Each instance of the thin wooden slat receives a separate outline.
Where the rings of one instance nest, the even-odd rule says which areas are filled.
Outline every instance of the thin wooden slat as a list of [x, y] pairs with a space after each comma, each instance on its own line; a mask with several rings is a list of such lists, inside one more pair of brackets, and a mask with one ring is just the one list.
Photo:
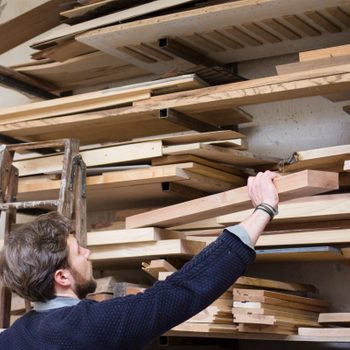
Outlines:
[[276, 19], [272, 18], [272, 19], [263, 20], [262, 23], [271, 28], [278, 33], [284, 37], [291, 40], [296, 40], [301, 38], [301, 35], [297, 33], [287, 26], [282, 23]]
[[269, 43], [275, 43], [280, 42], [283, 40], [282, 39], [263, 28], [259, 25], [253, 22], [254, 23], [243, 24], [242, 26], [252, 32], [257, 36], [265, 41]]
[[292, 325], [296, 326], [313, 327], [321, 327], [316, 321], [298, 318], [296, 317], [291, 317], [272, 315], [238, 315], [234, 317], [234, 323], [249, 324], [274, 325], [282, 325], [280, 326], [288, 325], [292, 326]]
[[[251, 203], [247, 191], [247, 187], [243, 187], [220, 194], [213, 195], [202, 198], [198, 200], [194, 200], [168, 207], [133, 216], [126, 218], [126, 227], [131, 228], [153, 226], [168, 227], [190, 222], [211, 217], [222, 214], [240, 210], [250, 207]], [[314, 194], [337, 188], [338, 184], [337, 174], [331, 173], [325, 173], [314, 171], [305, 171], [299, 173], [293, 174], [280, 178], [275, 181], [281, 200], [285, 200], [299, 197], [308, 194]]]
[[287, 15], [283, 16], [283, 20], [284, 19], [291, 24], [300, 31], [305, 34], [313, 37], [316, 36], [320, 36], [322, 33], [317, 29], [313, 26], [304, 21], [303, 19], [296, 15]]
[[60, 12], [60, 15], [67, 18], [72, 18], [80, 16], [82, 16], [88, 12], [98, 9], [100, 7], [110, 3], [117, 2], [119, 1], [117, 0], [105, 0], [95, 3], [89, 4], [82, 6], [78, 6], [72, 9]]
[[331, 33], [336, 33], [341, 32], [341, 28], [336, 24], [330, 20], [321, 13], [317, 11], [309, 11], [311, 12], [306, 12], [305, 15], [309, 18], [315, 23], [327, 31]]
[[289, 335], [296, 334], [297, 330], [296, 328], [292, 327], [276, 326], [256, 325], [244, 324], [240, 324], [238, 328], [239, 328], [239, 332], [258, 333], [267, 333], [279, 335]]
[[347, 172], [350, 172], [350, 160], [346, 161], [345, 160], [343, 170]]

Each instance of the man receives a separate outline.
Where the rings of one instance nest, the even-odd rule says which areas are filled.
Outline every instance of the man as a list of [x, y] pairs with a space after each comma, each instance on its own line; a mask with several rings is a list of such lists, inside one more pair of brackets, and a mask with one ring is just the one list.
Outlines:
[[226, 229], [217, 240], [163, 282], [158, 282], [143, 293], [105, 301], [99, 303], [88, 300], [81, 300], [89, 293], [94, 291], [96, 284], [92, 276], [92, 268], [89, 259], [90, 251], [80, 246], [70, 231], [69, 222], [57, 213], [44, 214], [30, 224], [24, 225], [17, 231], [11, 233], [0, 259], [0, 278], [6, 285], [21, 296], [34, 302], [34, 309], [15, 322], [9, 329], [0, 334], [0, 349], [13, 350], [113, 350], [135, 350], [142, 349], [154, 339], [173, 327], [191, 317], [206, 307], [227, 290], [255, 258], [255, 253], [253, 247], [266, 225], [277, 212], [278, 196], [273, 180], [278, 175], [268, 171], [248, 179], [248, 191], [253, 204], [256, 208], [254, 212], [240, 224]]

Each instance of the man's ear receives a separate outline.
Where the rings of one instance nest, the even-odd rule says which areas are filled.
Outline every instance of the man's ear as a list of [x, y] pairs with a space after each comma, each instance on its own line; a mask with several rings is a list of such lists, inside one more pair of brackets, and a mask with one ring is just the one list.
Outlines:
[[54, 276], [55, 283], [63, 287], [69, 287], [71, 284], [71, 277], [72, 277], [68, 269], [58, 269], [60, 270], [56, 270]]

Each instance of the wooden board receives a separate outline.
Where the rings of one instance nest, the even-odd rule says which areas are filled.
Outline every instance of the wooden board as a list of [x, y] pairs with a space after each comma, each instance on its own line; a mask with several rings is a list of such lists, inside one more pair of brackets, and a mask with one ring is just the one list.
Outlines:
[[236, 150], [232, 148], [222, 147], [210, 144], [196, 143], [192, 143], [194, 144], [179, 145], [164, 147], [163, 152], [164, 155], [192, 155], [206, 159], [228, 164], [248, 167], [252, 167], [258, 165], [273, 165], [278, 163], [278, 159], [258, 156], [251, 153], [247, 151], [242, 151]]
[[257, 287], [267, 289], [272, 289], [289, 291], [296, 292], [314, 292], [316, 291], [315, 287], [307, 284], [303, 284], [291, 282], [285, 282], [276, 280], [257, 278], [245, 276], [240, 276], [236, 281], [234, 285], [238, 287], [242, 286]]
[[152, 78], [147, 71], [141, 69], [102, 52], [92, 53], [72, 58], [62, 62], [52, 62], [42, 63], [34, 65], [30, 64], [18, 67], [13, 67], [17, 72], [49, 82], [56, 87], [51, 87], [51, 91], [66, 91], [80, 88], [112, 83], [138, 78], [144, 77], [143, 80], [151, 80]]
[[92, 262], [104, 262], [109, 261], [115, 262], [136, 259], [152, 259], [156, 257], [160, 258], [165, 257], [173, 257], [175, 256], [188, 258], [200, 252], [205, 246], [203, 243], [197, 242], [186, 241], [178, 239], [169, 239], [152, 242], [131, 243], [102, 246], [96, 246], [91, 249], [91, 254], [90, 258]]
[[293, 316], [287, 317], [289, 316], [266, 315], [245, 315], [239, 314], [241, 315], [234, 315], [234, 323], [247, 324], [275, 325], [288, 326], [288, 325], [292, 326], [317, 327], [321, 327], [316, 321], [300, 318]]
[[314, 298], [309, 298], [281, 292], [277, 292], [268, 290], [257, 289], [253, 289], [233, 288], [233, 296], [235, 300], [239, 298], [262, 297], [266, 297], [295, 302], [310, 305], [320, 306], [323, 307], [327, 307], [328, 303], [326, 301]]
[[67, 26], [63, 28], [58, 29], [53, 33], [48, 36], [43, 38], [38, 42], [31, 47], [37, 48], [41, 48], [41, 47], [54, 42], [58, 39], [75, 36], [77, 34], [85, 31], [115, 23], [133, 18], [175, 6], [193, 1], [193, 0], [157, 0], [141, 5], [137, 6], [121, 11], [98, 18], [87, 21], [71, 26]]
[[[205, 197], [198, 200], [193, 200], [173, 206], [160, 209], [146, 213], [128, 217], [126, 219], [126, 227], [131, 228], [152, 226], [169, 227], [199, 220], [215, 216], [226, 213], [244, 209], [250, 207], [251, 203], [248, 195], [246, 186], [241, 188], [236, 189], [220, 194]], [[314, 171], [306, 171], [278, 178], [275, 182], [278, 189], [281, 201], [294, 198], [308, 194], [314, 194], [338, 188], [337, 174], [333, 173], [325, 173]]]
[[[143, 49], [143, 45], [151, 46], [153, 50], [159, 50], [157, 43], [158, 39], [169, 36], [177, 39], [208, 57], [222, 63], [231, 63], [233, 58], [236, 62], [246, 60], [291, 53], [308, 49], [347, 43], [348, 27], [340, 22], [336, 17], [330, 16], [329, 21], [340, 29], [337, 33], [331, 33], [323, 27], [318, 18], [308, 18], [307, 14], [316, 14], [330, 8], [347, 8], [347, 1], [326, 0], [321, 3], [317, 0], [305, 2], [297, 0], [292, 3], [274, 0], [259, 2], [258, 8], [255, 1], [249, 0], [245, 0], [237, 2], [227, 2], [220, 4], [163, 16], [117, 25], [77, 36], [78, 40], [117, 57], [129, 61], [138, 66], [158, 74], [162, 74], [171, 71], [179, 71], [192, 68], [193, 64], [188, 60], [171, 55], [172, 60], [162, 60], [147, 52]], [[295, 24], [295, 20], [301, 21], [305, 27], [316, 30], [317, 40]]]
[[[129, 139], [136, 137], [181, 131], [185, 129], [163, 121], [159, 122], [159, 109], [166, 108], [173, 108], [189, 115], [194, 112], [198, 112], [202, 110], [213, 111], [239, 105], [264, 103], [301, 97], [322, 95], [333, 92], [344, 91], [350, 87], [350, 65], [344, 66], [279, 76], [262, 78], [243, 82], [227, 84], [190, 91], [186, 93], [175, 93], [167, 95], [165, 99], [159, 100], [160, 96], [153, 97], [142, 104], [100, 112], [87, 113], [27, 122], [15, 123], [0, 125], [0, 133], [26, 141], [33, 140], [53, 139], [62, 137], [74, 137], [79, 138], [82, 144], [114, 140]], [[127, 126], [121, 124], [119, 120], [128, 121]], [[213, 112], [213, 122], [216, 116]]]
[[350, 335], [350, 328], [312, 328], [300, 327], [298, 330], [298, 335], [308, 337], [349, 337]]
[[239, 332], [258, 333], [267, 333], [279, 335], [287, 335], [296, 334], [297, 330], [295, 327], [274, 326], [258, 325], [240, 324], [238, 328]]
[[[289, 223], [298, 222], [308, 222], [344, 219], [349, 218], [350, 214], [350, 194], [346, 193], [340, 193], [342, 194], [323, 195], [297, 199], [279, 204], [279, 214], [274, 219], [271, 225], [281, 222]], [[230, 225], [243, 221], [250, 213], [249, 209], [244, 211], [217, 217], [217, 222], [222, 225]]]
[[322, 59], [327, 59], [333, 57], [339, 57], [343, 56], [350, 55], [350, 44], [346, 44], [348, 45], [343, 45], [335, 47], [336, 46], [321, 49], [302, 52], [299, 53], [299, 59], [301, 62]]
[[337, 146], [321, 148], [296, 152], [293, 157], [294, 159], [291, 164], [285, 164], [282, 169], [287, 172], [300, 170], [303, 169], [320, 169], [336, 171], [342, 171], [344, 162], [345, 161], [350, 159], [350, 145], [341, 145]]
[[349, 243], [350, 239], [350, 229], [339, 229], [337, 230], [325, 230], [297, 232], [293, 233], [274, 234], [264, 235], [260, 236], [257, 242], [256, 246], [257, 248], [262, 247], [284, 246], [303, 245], [328, 244]]
[[65, 3], [65, 0], [48, 0], [26, 12], [0, 25], [0, 54], [1, 54], [38, 35], [60, 24], [60, 19], [59, 15], [60, 9], [60, 5]]
[[157, 228], [141, 228], [143, 229], [122, 230], [100, 231], [88, 232], [87, 243], [89, 248], [97, 246], [107, 245], [112, 244], [119, 244], [139, 242], [143, 242], [158, 241], [164, 239], [168, 239], [181, 238], [182, 235], [180, 233], [164, 230]]
[[[102, 165], [113, 164], [137, 161], [148, 160], [162, 155], [162, 143], [159, 141], [149, 141], [151, 142], [136, 143], [132, 144], [97, 148], [97, 149], [82, 151], [80, 153], [87, 167], [92, 167]], [[47, 156], [14, 161], [14, 164], [19, 172], [19, 176], [25, 176], [58, 171], [62, 169], [63, 155], [56, 155], [52, 156]]]
[[143, 83], [134, 84], [116, 88], [106, 89], [98, 92], [94, 92], [59, 98], [47, 101], [32, 103], [27, 105], [11, 107], [0, 110], [0, 123], [5, 124], [9, 122], [15, 122], [26, 121], [45, 118], [84, 111], [110, 107], [135, 101], [139, 99], [145, 99], [149, 98], [152, 91], [175, 86], [180, 89], [198, 87], [202, 86], [201, 80], [198, 80], [194, 74], [169, 78]]
[[319, 315], [318, 322], [322, 324], [322, 323], [329, 324], [350, 324], [350, 313], [346, 312], [340, 312], [336, 313], [322, 313]]
[[[309, 261], [344, 261], [346, 258], [342, 253], [341, 249], [335, 247], [327, 246], [318, 246], [314, 247], [303, 247], [291, 248], [269, 249], [256, 249], [257, 259], [258, 262], [267, 262], [290, 261], [306, 262]], [[317, 242], [313, 243], [316, 244]]]

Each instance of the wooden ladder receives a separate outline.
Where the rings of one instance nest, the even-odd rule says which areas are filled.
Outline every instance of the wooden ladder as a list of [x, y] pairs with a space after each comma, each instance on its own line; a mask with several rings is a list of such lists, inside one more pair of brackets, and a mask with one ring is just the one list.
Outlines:
[[[40, 209], [56, 210], [61, 214], [70, 219], [75, 219], [75, 231], [76, 237], [82, 246], [86, 246], [87, 242], [86, 225], [86, 166], [79, 153], [79, 141], [74, 139], [62, 139], [46, 142], [39, 142], [5, 145], [0, 145], [0, 203], [1, 219], [4, 224], [0, 228], [5, 244], [11, 231], [12, 226], [16, 220], [16, 211], [19, 209]], [[63, 150], [64, 154], [59, 195], [57, 200], [45, 200], [18, 202], [16, 200], [18, 185], [18, 169], [12, 165], [14, 153], [23, 151], [48, 150]], [[11, 291], [0, 283], [0, 328], [8, 328], [10, 324], [11, 303], [12, 295]], [[30, 302], [26, 301], [26, 310], [30, 310]]]

